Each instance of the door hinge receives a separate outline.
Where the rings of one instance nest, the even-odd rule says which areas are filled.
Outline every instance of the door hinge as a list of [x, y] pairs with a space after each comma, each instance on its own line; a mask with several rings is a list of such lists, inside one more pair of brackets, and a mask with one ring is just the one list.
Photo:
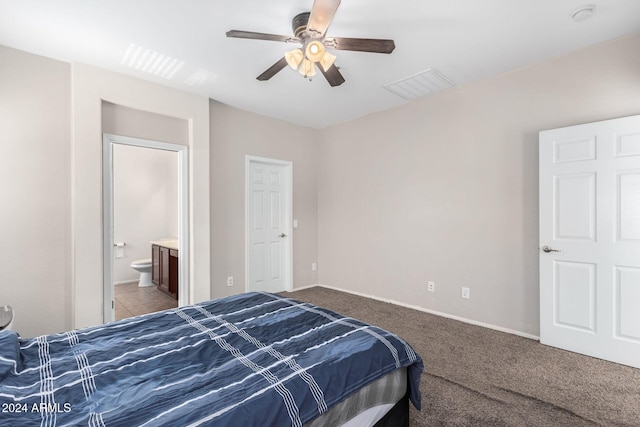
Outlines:
[[112, 301], [112, 309], [116, 308], [115, 307], [115, 304], [113, 300]]

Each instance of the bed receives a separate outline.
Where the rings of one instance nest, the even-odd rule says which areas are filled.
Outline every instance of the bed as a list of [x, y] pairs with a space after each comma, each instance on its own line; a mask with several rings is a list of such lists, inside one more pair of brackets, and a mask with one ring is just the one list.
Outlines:
[[420, 410], [419, 378], [423, 367], [422, 360], [405, 341], [387, 331], [313, 305], [274, 294], [246, 293], [92, 327], [23, 340], [13, 331], [0, 331], [0, 425], [5, 426], [280, 426], [315, 427], [319, 426], [408, 425], [408, 400]]

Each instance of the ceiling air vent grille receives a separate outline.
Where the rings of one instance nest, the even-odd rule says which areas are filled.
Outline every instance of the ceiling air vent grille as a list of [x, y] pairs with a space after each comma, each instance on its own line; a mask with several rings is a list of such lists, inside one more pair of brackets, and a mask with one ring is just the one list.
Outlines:
[[435, 69], [431, 68], [416, 74], [389, 84], [384, 85], [384, 88], [397, 95], [407, 100], [412, 100], [435, 92], [455, 86], [455, 84]]

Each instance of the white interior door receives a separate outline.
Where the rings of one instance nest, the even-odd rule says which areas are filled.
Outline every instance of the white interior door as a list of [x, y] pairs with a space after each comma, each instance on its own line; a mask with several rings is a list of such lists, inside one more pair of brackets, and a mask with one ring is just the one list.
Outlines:
[[541, 343], [640, 368], [640, 116], [623, 118], [540, 132], [540, 336]]
[[247, 290], [273, 292], [288, 291], [292, 289], [291, 257], [292, 247], [291, 224], [291, 172], [292, 166], [290, 162], [252, 157], [247, 157], [247, 214], [246, 219], [247, 237]]

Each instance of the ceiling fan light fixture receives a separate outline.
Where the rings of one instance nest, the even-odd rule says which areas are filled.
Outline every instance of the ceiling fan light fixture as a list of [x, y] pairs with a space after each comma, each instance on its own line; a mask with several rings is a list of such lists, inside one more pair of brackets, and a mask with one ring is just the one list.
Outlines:
[[304, 52], [300, 49], [293, 49], [295, 50], [287, 51], [284, 55], [288, 65], [295, 70], [299, 68], [304, 58]]
[[319, 62], [320, 66], [322, 67], [324, 71], [328, 71], [329, 69], [334, 63], [336, 59], [336, 56], [331, 54], [327, 52], [326, 51], [323, 57]]
[[318, 62], [322, 59], [325, 54], [325, 46], [319, 41], [315, 40], [308, 43], [305, 50], [306, 57], [313, 62]]

